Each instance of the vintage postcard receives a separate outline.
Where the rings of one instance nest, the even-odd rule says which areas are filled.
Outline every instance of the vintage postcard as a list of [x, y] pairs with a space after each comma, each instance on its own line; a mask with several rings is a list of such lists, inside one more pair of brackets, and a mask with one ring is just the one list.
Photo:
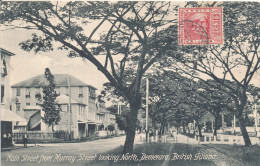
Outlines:
[[206, 165], [227, 166], [254, 166], [260, 164], [260, 9], [260, 3], [256, 1], [66, 1], [34, 1], [0, 1], [1, 103], [0, 113], [1, 121], [1, 166], [23, 166], [46, 165], [50, 166], [67, 165], [83, 166], [90, 165], [125, 165], [134, 166], [145, 165], [180, 166], [184, 165], [197, 166]]

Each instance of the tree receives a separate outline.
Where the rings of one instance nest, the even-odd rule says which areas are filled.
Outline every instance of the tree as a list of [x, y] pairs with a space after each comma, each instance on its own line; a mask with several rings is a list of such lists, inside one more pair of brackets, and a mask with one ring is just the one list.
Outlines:
[[177, 73], [170, 71], [163, 71], [157, 70], [155, 69], [152, 74], [148, 76], [150, 81], [149, 82], [149, 99], [151, 104], [149, 112], [149, 117], [151, 117], [153, 126], [155, 127], [155, 123], [158, 122], [160, 123], [160, 133], [165, 133], [164, 129], [167, 124], [170, 124], [173, 119], [172, 115], [173, 117], [178, 110], [180, 105], [181, 104], [185, 102], [185, 91], [187, 87], [185, 86], [186, 84], [187, 79], [181, 76]]
[[[173, 58], [167, 61], [171, 61], [171, 67], [196, 79], [204, 81], [208, 78], [215, 80], [220, 85], [225, 87], [225, 93], [231, 96], [235, 106], [234, 113], [236, 116], [240, 125], [240, 129], [244, 139], [245, 146], [250, 146], [252, 145], [247, 132], [243, 115], [245, 106], [247, 102], [247, 92], [251, 81], [256, 72], [260, 67], [259, 47], [260, 35], [259, 31], [260, 13], [260, 4], [257, 2], [240, 2], [234, 3], [228, 2], [224, 2], [218, 6], [223, 7], [223, 13], [224, 45], [182, 46], [178, 48], [178, 54], [176, 54], [176, 47], [168, 42], [169, 48], [165, 53]], [[172, 27], [162, 32], [165, 36], [161, 38], [171, 38], [170, 35], [172, 35], [172, 40], [176, 39], [173, 32], [177, 33], [176, 27]], [[213, 5], [217, 5], [215, 2]]]
[[117, 115], [116, 118], [116, 123], [118, 124], [118, 128], [121, 130], [125, 130], [126, 128], [126, 120], [124, 116], [122, 115]]
[[41, 87], [43, 88], [43, 95], [42, 99], [41, 96], [37, 96], [38, 100], [43, 101], [43, 104], [40, 104], [44, 112], [44, 116], [43, 118], [44, 122], [50, 126], [52, 126], [52, 130], [54, 133], [54, 126], [58, 124], [61, 119], [60, 114], [61, 109], [57, 102], [56, 101], [57, 93], [56, 95], [55, 86], [56, 88], [54, 77], [50, 71], [49, 68], [46, 68], [45, 71], [45, 77], [47, 80], [49, 85]]
[[199, 86], [201, 85], [199, 83], [194, 81], [190, 81], [189, 85], [188, 86], [189, 88], [186, 92], [186, 101], [187, 103], [183, 106], [185, 106], [184, 109], [187, 109], [187, 115], [196, 122], [198, 128], [199, 136], [202, 137], [201, 126], [200, 122], [201, 120], [207, 112], [207, 110], [204, 106], [203, 101], [202, 103], [203, 99], [201, 96], [202, 91]]
[[203, 107], [213, 115], [215, 119], [214, 128], [214, 136], [217, 136], [217, 130], [219, 127], [219, 123], [221, 115], [220, 114], [225, 111], [229, 111], [232, 115], [234, 112], [235, 107], [233, 99], [232, 100], [231, 96], [224, 92], [225, 91], [225, 87], [219, 85], [216, 81], [212, 80], [206, 80], [205, 82], [203, 81], [199, 81], [199, 86], [202, 91], [200, 94], [203, 106]]
[[[128, 114], [127, 119], [126, 138], [123, 150], [123, 153], [132, 152], [137, 118], [137, 113], [141, 106], [141, 100], [140, 87], [142, 76], [157, 59], [162, 55], [161, 50], [152, 46], [159, 41], [157, 39], [157, 34], [160, 29], [165, 28], [170, 24], [174, 24], [175, 19], [165, 19], [168, 14], [173, 11], [174, 6], [170, 5], [172, 2], [119, 2], [115, 3], [103, 2], [68, 2], [64, 3], [60, 2], [1, 2], [1, 24], [11, 24], [12, 28], [20, 28], [31, 29], [40, 31], [42, 35], [33, 34], [31, 39], [21, 43], [21, 48], [28, 51], [34, 50], [35, 52], [44, 51], [52, 51], [54, 42], [61, 44], [60, 49], [69, 50], [69, 56], [72, 57], [78, 56], [88, 60], [94, 64], [100, 72], [104, 74], [111, 84], [112, 87], [116, 88], [129, 104], [131, 110]], [[104, 64], [97, 59], [95, 55], [101, 55], [106, 58]], [[23, 21], [24, 25], [20, 26], [15, 24], [15, 20]], [[125, 72], [131, 67], [132, 74]], [[98, 38], [97, 33], [103, 33]], [[101, 32], [102, 27], [104, 31]]]

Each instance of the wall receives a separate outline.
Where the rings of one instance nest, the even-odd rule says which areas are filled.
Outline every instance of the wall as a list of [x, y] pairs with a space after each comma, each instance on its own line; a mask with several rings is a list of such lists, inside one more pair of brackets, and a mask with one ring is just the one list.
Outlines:
[[[73, 104], [72, 105], [72, 114], [73, 112], [72, 118], [71, 131], [75, 132], [74, 133], [74, 137], [77, 138], [79, 137], [79, 133], [78, 120], [85, 122], [89, 120], [95, 122], [97, 117], [96, 116], [96, 112], [97, 110], [94, 97], [96, 96], [95, 91], [95, 89], [91, 87], [82, 87], [82, 95], [79, 95], [79, 87], [73, 87], [72, 85], [71, 90], [71, 98], [77, 101], [86, 105], [84, 108], [83, 105]], [[16, 113], [23, 117], [25, 117], [23, 109], [24, 108], [26, 107], [26, 103], [30, 103], [30, 106], [36, 106], [37, 103], [39, 103], [38, 99], [34, 96], [38, 93], [42, 94], [40, 95], [43, 96], [42, 89], [32, 87], [31, 89], [30, 87], [30, 98], [26, 98], [26, 88], [20, 88], [20, 96], [16, 96], [18, 88], [12, 88], [12, 98], [17, 98], [20, 104], [20, 110]], [[62, 105], [62, 109], [63, 111], [61, 113], [62, 119], [59, 125], [55, 126], [55, 130], [61, 130], [68, 131], [68, 125], [69, 127], [68, 120], [69, 116], [67, 112], [67, 108], [68, 104], [64, 104]], [[69, 87], [56, 87], [56, 92], [61, 95], [69, 94]], [[51, 127], [48, 127], [46, 124], [42, 123], [41, 127], [42, 131], [51, 131]], [[14, 112], [16, 112], [16, 105], [14, 102], [12, 107]], [[86, 124], [84, 130], [88, 130], [88, 125]], [[81, 108], [81, 114], [78, 113]]]
[[[1, 100], [1, 108], [4, 108], [9, 110], [10, 108], [11, 101], [10, 100], [10, 94], [11, 90], [10, 85], [10, 74], [11, 76], [10, 71], [11, 73], [10, 67], [11, 69], [10, 62], [10, 56], [6, 55], [3, 53], [1, 53], [1, 86], [2, 84], [4, 87], [4, 99], [3, 103]], [[7, 75], [3, 75], [2, 73], [4, 72], [2, 69], [2, 65], [3, 59], [4, 59], [6, 63]]]
[[[96, 118], [96, 109], [95, 100], [90, 98], [89, 89], [89, 87], [83, 87], [83, 96], [81, 97], [79, 97], [79, 87], [71, 87], [71, 95], [72, 99], [73, 99], [80, 102], [81, 103], [86, 104], [85, 111], [85, 117], [81, 120], [86, 120], [88, 119], [94, 121]], [[36, 106], [37, 103], [39, 103], [38, 99], [34, 96], [38, 93], [42, 94], [43, 96], [42, 89], [34, 88], [30, 88], [30, 98], [27, 98], [25, 97], [26, 93], [26, 88], [20, 88], [20, 96], [17, 96], [17, 89], [19, 88], [12, 88], [12, 98], [17, 98], [20, 104], [20, 111], [19, 111], [16, 113], [23, 117], [24, 117], [24, 113], [23, 109], [26, 105], [26, 103], [30, 103], [30, 106]], [[59, 93], [60, 93], [60, 95], [69, 93], [69, 91], [68, 87], [56, 87], [56, 92]], [[12, 105], [12, 109], [15, 113], [16, 111], [16, 105], [14, 102]]]
[[24, 107], [25, 109], [26, 103], [30, 103], [30, 106], [36, 106], [38, 102], [39, 103], [40, 103], [36, 97], [34, 96], [38, 93], [40, 93], [42, 96], [42, 90], [41, 90], [38, 88], [30, 88], [30, 98], [27, 98], [25, 97], [26, 93], [26, 88], [20, 88], [20, 95], [21, 96], [17, 96], [17, 89], [19, 89], [19, 88], [12, 88], [12, 98], [13, 100], [17, 100], [20, 104], [20, 111], [16, 111], [17, 107], [16, 103], [13, 102], [12, 105], [12, 111], [16, 112], [19, 115], [23, 117], [25, 116], [24, 113], [24, 109], [23, 111]]

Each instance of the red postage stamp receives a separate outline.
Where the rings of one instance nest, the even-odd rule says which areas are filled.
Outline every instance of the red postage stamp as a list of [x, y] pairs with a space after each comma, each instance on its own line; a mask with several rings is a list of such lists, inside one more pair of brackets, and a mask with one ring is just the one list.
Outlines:
[[210, 7], [206, 8], [179, 8], [179, 44], [182, 45], [191, 45], [212, 44], [223, 44], [223, 21], [222, 8], [220, 7]]

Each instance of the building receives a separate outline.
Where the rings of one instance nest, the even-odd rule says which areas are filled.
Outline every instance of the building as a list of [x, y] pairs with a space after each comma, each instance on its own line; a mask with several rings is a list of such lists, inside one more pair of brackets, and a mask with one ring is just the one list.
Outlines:
[[[72, 129], [68, 132], [72, 132], [74, 138], [79, 138], [86, 137], [86, 118], [86, 105], [79, 102], [73, 99], [71, 99], [71, 112], [69, 112], [69, 108], [68, 104], [70, 99], [69, 100], [69, 96], [65, 95], [61, 95], [57, 97], [57, 102], [59, 105], [61, 109], [60, 115], [61, 117], [59, 124], [54, 126], [54, 129], [58, 131], [67, 131], [70, 129]], [[31, 131], [52, 131], [52, 127], [47, 125], [43, 120], [44, 114], [40, 106], [26, 106], [24, 109], [24, 114], [25, 118], [29, 119], [28, 126], [28, 130]]]
[[10, 71], [11, 66], [10, 63], [11, 57], [15, 55], [14, 53], [10, 52], [5, 49], [1, 48], [0, 50], [1, 56], [1, 147], [7, 147], [12, 145], [12, 142], [10, 142], [6, 141], [6, 138], [12, 134], [13, 130], [14, 123], [20, 121], [24, 121], [26, 120], [19, 116], [15, 113], [11, 111], [11, 107], [10, 90], [11, 90], [10, 85], [10, 77], [11, 69]]
[[98, 122], [101, 126], [101, 124], [104, 125], [104, 129], [106, 129], [109, 125], [113, 125], [117, 131], [116, 115], [116, 114], [109, 111], [107, 109], [105, 105], [105, 102], [101, 100], [100, 99], [97, 103], [97, 110], [96, 115], [97, 113], [96, 119], [97, 117], [96, 122]]
[[10, 61], [11, 57], [15, 55], [15, 54], [6, 50], [2, 48], [1, 49], [1, 108], [4, 108], [9, 110], [11, 105], [10, 96], [11, 89], [10, 88], [10, 71], [11, 73], [10, 67], [11, 69]]
[[[59, 124], [55, 129], [60, 130], [70, 131], [74, 133], [74, 138], [77, 138], [95, 135], [97, 128], [96, 121], [96, 105], [95, 101], [96, 97], [96, 88], [90, 85], [86, 84], [80, 80], [70, 75], [66, 74], [54, 74], [54, 77], [56, 85], [56, 92], [59, 96], [57, 97], [57, 101], [61, 106], [61, 120]], [[36, 96], [39, 95], [43, 95], [42, 87], [47, 85], [48, 83], [43, 74], [38, 76], [34, 77], [16, 84], [12, 86], [12, 97], [14, 102], [12, 107], [15, 112], [25, 118], [29, 121], [29, 130], [50, 130], [47, 126], [47, 128], [40, 122], [32, 122], [32, 116], [34, 117], [33, 119], [41, 119], [38, 117], [43, 116], [42, 110], [33, 109], [41, 103]], [[69, 117], [69, 106], [71, 104], [71, 114]], [[71, 100], [69, 97], [71, 93]]]

